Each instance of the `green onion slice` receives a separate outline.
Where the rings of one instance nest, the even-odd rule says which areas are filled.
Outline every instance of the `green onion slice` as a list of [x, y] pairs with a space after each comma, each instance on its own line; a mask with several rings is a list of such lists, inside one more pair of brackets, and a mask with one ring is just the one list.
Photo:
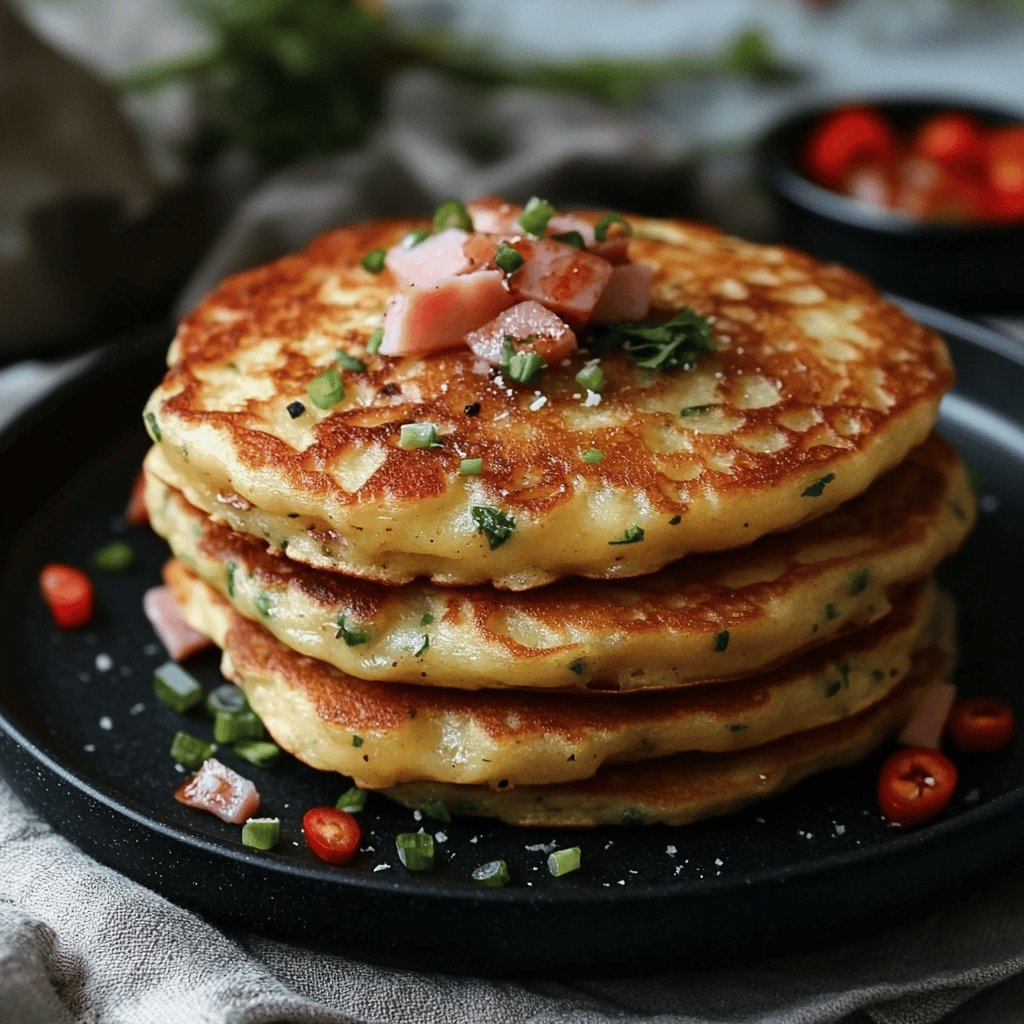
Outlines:
[[215, 717], [218, 713], [233, 714], [239, 714], [249, 709], [248, 702], [243, 691], [237, 685], [226, 683], [217, 687], [208, 694], [206, 700], [206, 707], [210, 714]]
[[416, 423], [403, 424], [400, 429], [399, 446], [406, 450], [414, 450], [441, 446], [439, 439], [436, 425], [430, 422], [420, 422]]
[[154, 692], [158, 699], [167, 707], [180, 714], [187, 711], [201, 702], [203, 698], [203, 689], [195, 679], [175, 662], [167, 662], [154, 671]]
[[382, 248], [375, 248], [366, 253], [362, 258], [360, 262], [363, 269], [372, 274], [380, 274], [385, 268], [386, 249]]
[[499, 888], [506, 886], [511, 880], [506, 862], [502, 858], [478, 866], [471, 874], [471, 880], [483, 886]]
[[579, 870], [581, 863], [581, 851], [579, 847], [573, 847], [554, 851], [548, 856], [547, 863], [548, 869], [551, 875], [557, 877]]
[[126, 572], [134, 566], [136, 559], [134, 548], [128, 543], [123, 541], [114, 541], [102, 547], [94, 553], [93, 560], [94, 565], [103, 572], [114, 574], [121, 574]]
[[400, 245], [406, 249], [411, 249], [418, 245], [431, 235], [431, 230], [421, 228], [412, 230], [405, 234], [400, 241]]
[[441, 203], [435, 210], [433, 218], [433, 231], [439, 232], [452, 227], [458, 228], [467, 232], [472, 232], [474, 228], [472, 219], [465, 205], [457, 199], [450, 199]]
[[594, 464], [600, 463], [604, 461], [604, 453], [599, 449], [589, 449], [582, 452], [581, 457], [584, 462]]
[[550, 236], [554, 240], [581, 250], [585, 248], [585, 241], [581, 233], [575, 230], [571, 230], [566, 232]]
[[459, 475], [472, 476], [478, 476], [483, 473], [484, 461], [482, 458], [469, 458], [460, 460], [459, 471]]
[[451, 815], [444, 801], [440, 799], [429, 799], [420, 804], [418, 808], [423, 815], [428, 818], [445, 823], [451, 823], [452, 820]]
[[148, 426], [153, 439], [158, 443], [162, 441], [162, 432], [158, 422], [154, 413], [150, 411], [144, 413], [144, 420]]
[[279, 818], [250, 818], [244, 824], [242, 830], [242, 842], [244, 846], [262, 850], [270, 850], [277, 846], [280, 841], [281, 833], [281, 823]]
[[234, 743], [233, 750], [238, 756], [249, 763], [261, 768], [271, 767], [280, 758], [281, 750], [275, 743], [264, 740], [245, 740]]
[[362, 360], [340, 349], [336, 351], [336, 357], [338, 362], [345, 370], [353, 372], [364, 372], [367, 368], [367, 364]]
[[356, 813], [363, 810], [367, 799], [367, 791], [354, 786], [344, 792], [338, 799], [336, 803], [336, 809], [344, 811], [348, 813]]
[[434, 838], [429, 833], [403, 833], [396, 836], [396, 847], [399, 859], [408, 870], [416, 872], [423, 872], [432, 870], [434, 866], [434, 857], [435, 851]]
[[216, 749], [214, 745], [206, 742], [183, 731], [178, 731], [173, 738], [170, 750], [172, 760], [194, 771], [199, 769], [206, 760], [213, 756]]
[[367, 642], [369, 638], [369, 633], [366, 629], [354, 628], [348, 624], [347, 615], [341, 613], [336, 621], [338, 629], [335, 635], [335, 639], [343, 638], [346, 644], [351, 647], [357, 646]]
[[340, 402], [344, 396], [344, 386], [338, 371], [332, 368], [323, 372], [309, 383], [307, 390], [310, 401], [318, 408], [324, 410], [328, 409]]
[[525, 206], [518, 222], [526, 232], [536, 237], [541, 237], [544, 233], [550, 220], [556, 213], [554, 206], [547, 201], [534, 196], [530, 199]]
[[244, 740], [262, 740], [265, 735], [263, 724], [257, 715], [251, 709], [237, 713], [217, 712], [214, 721], [214, 739], [221, 744], [231, 744]]
[[596, 364], [590, 364], [585, 366], [576, 374], [575, 379], [578, 384], [590, 391], [597, 393], [602, 393], [606, 385], [606, 379], [602, 368]]
[[498, 247], [496, 251], [495, 258], [496, 265], [508, 275], [514, 274], [525, 262], [524, 257], [515, 249], [503, 241]]
[[373, 354], [377, 354], [382, 344], [384, 331], [382, 327], [377, 327], [373, 332], [367, 342], [366, 347], [368, 353]]
[[619, 225], [624, 236], [629, 237], [633, 234], [632, 226], [628, 220], [620, 214], [614, 213], [609, 213], [602, 218], [595, 226], [595, 239], [599, 242], [603, 242], [607, 239], [609, 230], [614, 225]]
[[625, 530], [622, 537], [609, 542], [609, 545], [621, 545], [637, 543], [643, 541], [644, 537], [644, 529], [638, 525], [634, 524]]

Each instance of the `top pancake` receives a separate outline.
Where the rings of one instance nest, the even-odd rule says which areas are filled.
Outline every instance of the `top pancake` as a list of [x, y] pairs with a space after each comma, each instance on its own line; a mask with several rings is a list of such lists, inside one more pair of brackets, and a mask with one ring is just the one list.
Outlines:
[[[238, 530], [266, 538], [298, 562], [396, 584], [422, 575], [446, 584], [488, 583], [523, 590], [572, 574], [601, 578], [643, 575], [691, 552], [728, 549], [825, 513], [864, 489], [926, 436], [953, 376], [942, 340], [882, 299], [866, 279], [785, 248], [752, 245], [693, 224], [635, 218], [631, 257], [655, 266], [652, 315], [663, 319], [686, 305], [713, 320], [715, 353], [700, 356], [695, 370], [644, 370], [618, 351], [600, 362], [608, 383], [599, 405], [586, 406], [575, 377], [588, 355], [548, 368], [535, 388], [510, 387], [467, 349], [399, 359], [366, 354], [365, 347], [396, 284], [388, 271], [374, 277], [358, 265], [367, 250], [395, 243], [415, 222], [371, 223], [329, 232], [304, 252], [227, 280], [184, 320], [171, 347], [169, 371], [147, 405], [147, 423], [173, 479], [191, 502]], [[306, 397], [307, 383], [335, 362], [338, 347], [366, 361], [366, 372], [342, 371], [346, 397], [329, 411], [317, 410]], [[476, 506], [495, 508], [514, 520], [512, 535], [493, 549], [472, 515]], [[425, 420], [438, 425], [440, 447], [404, 451], [397, 443], [401, 425]], [[462, 458], [483, 458], [482, 476], [459, 476]], [[601, 463], [583, 463], [580, 453], [596, 447], [605, 454]], [[293, 420], [285, 408], [297, 399], [307, 407]]]

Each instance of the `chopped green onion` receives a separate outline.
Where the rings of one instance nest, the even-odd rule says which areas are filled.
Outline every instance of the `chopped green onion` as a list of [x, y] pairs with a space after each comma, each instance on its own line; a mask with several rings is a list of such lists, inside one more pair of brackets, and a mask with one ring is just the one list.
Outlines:
[[714, 652], [719, 653], [725, 652], [729, 646], [730, 638], [730, 632], [727, 630], [721, 630], [715, 637], [712, 648]]
[[436, 424], [429, 422], [418, 422], [401, 425], [400, 431], [399, 446], [406, 450], [414, 450], [441, 446], [438, 437]]
[[566, 232], [551, 236], [553, 241], [554, 240], [581, 250], [585, 249], [585, 241], [581, 233], [575, 230], [571, 230]]
[[382, 248], [374, 248], [365, 254], [360, 261], [363, 269], [372, 274], [380, 274], [385, 268], [386, 249]]
[[236, 713], [217, 712], [214, 721], [214, 737], [217, 742], [223, 744], [232, 744], [242, 740], [258, 740], [263, 739], [265, 734], [263, 724], [257, 715], [251, 709]]
[[343, 793], [338, 799], [336, 803], [336, 809], [344, 811], [348, 813], [356, 813], [363, 810], [367, 799], [367, 791], [354, 786]]
[[423, 872], [432, 870], [434, 866], [434, 838], [428, 833], [403, 833], [396, 836], [396, 847], [399, 859], [408, 870], [416, 872]]
[[345, 392], [343, 383], [337, 370], [332, 368], [323, 372], [309, 383], [307, 390], [311, 402], [319, 409], [326, 410], [339, 403], [344, 397]]
[[634, 524], [626, 529], [622, 537], [618, 539], [608, 542], [611, 545], [622, 545], [640, 542], [644, 539], [644, 531], [642, 527]]
[[460, 460], [459, 475], [474, 476], [482, 475], [484, 462], [482, 458], [474, 458], [470, 459], [464, 459]]
[[242, 842], [244, 846], [261, 850], [270, 850], [276, 847], [280, 841], [281, 833], [281, 823], [279, 818], [250, 818], [244, 824], [242, 830]]
[[632, 235], [632, 227], [629, 221], [621, 215], [616, 213], [609, 213], [602, 218], [595, 226], [595, 239], [599, 242], [604, 242], [607, 238], [609, 229], [616, 224], [622, 227], [622, 234], [628, 237]]
[[828, 473], [810, 485], [803, 491], [801, 496], [810, 497], [820, 497], [824, 491], [825, 487], [835, 479], [835, 473]]
[[512, 382], [521, 385], [531, 385], [547, 366], [547, 364], [538, 352], [532, 351], [516, 351], [502, 368]]
[[525, 206], [518, 222], [526, 232], [536, 237], [541, 237], [544, 233], [551, 218], [556, 212], [555, 208], [548, 202], [535, 196], [530, 199]]
[[700, 415], [715, 407], [712, 405], [696, 405], [682, 408], [680, 414], [682, 417], [687, 418]]
[[338, 631], [335, 636], [335, 639], [343, 638], [346, 644], [351, 647], [357, 646], [367, 642], [369, 638], [368, 630], [352, 628], [347, 624], [347, 616], [344, 614], [340, 614], [337, 620]]
[[596, 364], [589, 364], [581, 369], [575, 376], [576, 382], [582, 387], [599, 394], [603, 391], [606, 385], [606, 378], [600, 366]]
[[131, 569], [135, 563], [136, 559], [135, 551], [129, 543], [122, 541], [116, 541], [108, 544], [96, 551], [93, 557], [93, 564], [102, 571], [113, 574], [121, 574]]
[[183, 731], [178, 731], [173, 738], [170, 750], [170, 757], [177, 763], [194, 771], [199, 769], [206, 760], [213, 756], [216, 749], [214, 745], [206, 742]]
[[336, 352], [336, 359], [343, 369], [353, 372], [364, 372], [367, 368], [367, 364], [359, 358], [353, 356], [339, 348]]
[[275, 743], [264, 740], [245, 740], [234, 743], [233, 752], [249, 763], [261, 768], [267, 768], [276, 763], [280, 756], [281, 750]]
[[558, 877], [579, 870], [581, 863], [581, 851], [579, 847], [573, 847], [551, 852], [547, 859], [548, 870], [552, 876]]
[[477, 531], [485, 534], [488, 540], [490, 550], [494, 550], [504, 544], [512, 535], [516, 526], [514, 518], [506, 513], [492, 506], [471, 506], [471, 515], [477, 527]]
[[587, 664], [584, 658], [577, 658], [569, 663], [568, 667], [571, 672], [578, 675], [582, 675], [586, 673], [587, 669]]
[[472, 219], [465, 205], [457, 199], [450, 199], [443, 202], [436, 208], [433, 218], [433, 228], [436, 233], [451, 227], [455, 227], [467, 232], [472, 232], [474, 228]]
[[162, 439], [162, 432], [154, 413], [150, 411], [144, 412], [144, 419], [150, 429], [153, 439], [159, 443]]
[[429, 799], [420, 804], [418, 809], [427, 818], [449, 824], [452, 820], [451, 815], [444, 801], [440, 799]]
[[589, 449], [582, 452], [581, 457], [584, 462], [594, 464], [604, 462], [604, 452], [599, 449]]
[[512, 275], [522, 266], [525, 261], [523, 256], [516, 250], [503, 241], [498, 247], [496, 251], [495, 258], [496, 265], [508, 275]]
[[867, 588], [870, 578], [870, 571], [866, 568], [862, 568], [852, 577], [849, 591], [850, 595], [857, 595], [863, 592]]
[[371, 354], [377, 354], [381, 346], [383, 339], [383, 327], [377, 327], [370, 336], [366, 344], [367, 352]]
[[362, 736], [353, 733], [352, 738], [352, 746], [355, 748], [359, 748], [363, 746], [364, 741]]
[[506, 886], [510, 881], [510, 877], [506, 862], [502, 858], [478, 866], [471, 874], [471, 880], [483, 886], [499, 888]]
[[227, 566], [225, 575], [227, 595], [233, 599], [236, 595], [236, 579], [237, 565], [234, 561], [230, 561]]
[[253, 604], [261, 616], [268, 619], [274, 617], [274, 604], [273, 595], [267, 592], [260, 592], [254, 599]]
[[421, 228], [412, 230], [405, 234], [400, 241], [400, 245], [406, 249], [411, 249], [418, 245], [431, 235], [431, 230]]
[[432, 624], [435, 620], [435, 619], [432, 613], [426, 612], [421, 617], [420, 622], [420, 626], [426, 626]]
[[243, 691], [236, 685], [229, 683], [225, 683], [212, 690], [206, 697], [206, 708], [213, 717], [220, 713], [231, 714], [239, 714], [249, 709], [248, 702]]
[[429, 648], [429, 636], [425, 634], [422, 637], [422, 642], [418, 649], [414, 653], [414, 657], [419, 657], [426, 653]]
[[169, 661], [156, 669], [154, 673], [154, 692], [158, 699], [167, 707], [180, 714], [185, 712], [200, 703], [203, 698], [203, 689], [195, 679], [175, 662]]

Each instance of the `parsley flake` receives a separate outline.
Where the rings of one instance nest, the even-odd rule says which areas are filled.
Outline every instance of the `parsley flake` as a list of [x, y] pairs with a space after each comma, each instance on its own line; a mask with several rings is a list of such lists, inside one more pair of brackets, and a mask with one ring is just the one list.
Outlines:
[[817, 497], [821, 496], [826, 486], [835, 479], [835, 473], [828, 473], [810, 485], [803, 491], [801, 496], [808, 497]]
[[699, 353], [716, 351], [712, 340], [710, 322], [691, 308], [685, 307], [669, 320], [661, 323], [614, 322], [598, 326], [591, 334], [586, 347], [596, 355], [603, 355], [619, 347], [640, 367], [661, 370], [673, 368], [694, 369]]
[[338, 628], [334, 639], [344, 639], [345, 643], [350, 647], [359, 645], [367, 642], [369, 638], [369, 633], [365, 629], [353, 628], [349, 625], [347, 615], [343, 613], [339, 615], [336, 624]]
[[514, 518], [500, 509], [490, 506], [471, 506], [471, 514], [478, 531], [482, 533], [487, 537], [490, 550], [495, 550], [506, 542], [514, 532], [516, 525]]
[[727, 630], [723, 630], [715, 635], [712, 647], [712, 650], [717, 653], [721, 653], [726, 651], [729, 645], [730, 639], [730, 632]]
[[621, 545], [637, 543], [643, 541], [644, 537], [644, 530], [641, 526], [634, 524], [626, 529], [621, 538], [608, 542], [611, 545]]

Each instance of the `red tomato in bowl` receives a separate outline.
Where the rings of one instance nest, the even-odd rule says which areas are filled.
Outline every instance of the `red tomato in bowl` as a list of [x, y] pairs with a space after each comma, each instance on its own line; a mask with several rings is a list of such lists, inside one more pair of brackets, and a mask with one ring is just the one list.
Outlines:
[[988, 144], [987, 133], [974, 117], [962, 112], [946, 111], [928, 118], [916, 132], [912, 142], [912, 150], [916, 155], [943, 165], [954, 165], [981, 166], [985, 161]]
[[992, 217], [999, 220], [1024, 219], [1024, 126], [993, 129], [989, 141], [987, 175]]
[[813, 128], [807, 140], [803, 156], [805, 170], [812, 179], [828, 188], [841, 191], [846, 178], [855, 166], [885, 164], [895, 158], [899, 147], [898, 140], [893, 129], [881, 115], [867, 107], [850, 107], [830, 113]]

